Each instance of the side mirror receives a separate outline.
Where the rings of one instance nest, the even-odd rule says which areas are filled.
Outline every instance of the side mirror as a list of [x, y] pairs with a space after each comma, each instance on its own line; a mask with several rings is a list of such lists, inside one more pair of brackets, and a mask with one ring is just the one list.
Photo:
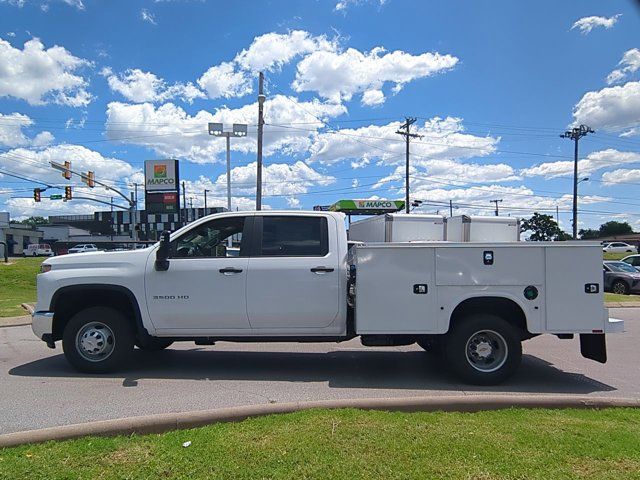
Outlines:
[[170, 242], [170, 232], [164, 231], [161, 236], [160, 245], [156, 253], [155, 268], [156, 271], [164, 271], [168, 270], [170, 263], [168, 259], [169, 258]]

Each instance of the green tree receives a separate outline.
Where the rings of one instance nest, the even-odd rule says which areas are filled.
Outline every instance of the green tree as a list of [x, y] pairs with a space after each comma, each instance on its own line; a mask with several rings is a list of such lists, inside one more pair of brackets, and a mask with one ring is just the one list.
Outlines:
[[633, 230], [631, 226], [626, 222], [609, 221], [603, 224], [599, 228], [599, 233], [601, 237], [608, 236], [614, 236], [619, 235], [632, 234]]
[[599, 230], [589, 229], [580, 229], [578, 233], [581, 239], [586, 240], [593, 239], [597, 239], [601, 236]]
[[534, 212], [533, 216], [529, 219], [522, 222], [521, 227], [521, 232], [532, 232], [528, 240], [535, 241], [541, 241], [562, 240], [566, 239], [567, 234], [561, 230], [557, 223], [552, 216]]
[[40, 225], [44, 225], [49, 223], [47, 219], [41, 216], [33, 216], [26, 219], [22, 220], [18, 222], [17, 223], [26, 225], [32, 228], [34, 228]]

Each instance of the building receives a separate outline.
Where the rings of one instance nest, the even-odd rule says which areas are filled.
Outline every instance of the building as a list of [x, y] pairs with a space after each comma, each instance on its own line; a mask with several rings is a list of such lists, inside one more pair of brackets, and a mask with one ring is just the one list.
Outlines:
[[183, 209], [178, 213], [148, 213], [144, 210], [135, 211], [132, 223], [131, 211], [101, 211], [88, 215], [66, 215], [49, 217], [49, 225], [44, 227], [45, 239], [67, 242], [77, 241], [75, 242], [132, 241], [134, 228], [137, 232], [136, 238], [141, 241], [157, 241], [164, 230], [173, 231], [179, 228], [185, 223], [189, 223], [204, 216], [227, 211], [222, 207], [192, 208]]
[[43, 234], [39, 229], [35, 229], [25, 225], [10, 223], [10, 217], [8, 212], [0, 212], [0, 257], [4, 257], [5, 252], [4, 250], [6, 247], [8, 256], [22, 256], [28, 245], [42, 242]]

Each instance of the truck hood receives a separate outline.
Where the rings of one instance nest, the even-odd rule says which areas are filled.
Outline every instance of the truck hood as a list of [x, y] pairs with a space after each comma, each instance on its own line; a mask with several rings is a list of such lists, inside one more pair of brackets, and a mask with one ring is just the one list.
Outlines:
[[137, 250], [112, 252], [97, 252], [75, 253], [53, 257], [44, 261], [43, 264], [50, 265], [54, 270], [63, 269], [88, 268], [110, 267], [135, 262], [147, 257], [154, 250], [151, 248]]

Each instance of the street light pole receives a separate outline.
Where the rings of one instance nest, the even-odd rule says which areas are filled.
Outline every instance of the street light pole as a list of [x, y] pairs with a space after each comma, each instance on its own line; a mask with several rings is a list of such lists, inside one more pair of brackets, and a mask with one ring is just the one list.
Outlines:
[[230, 132], [224, 132], [222, 123], [208, 123], [208, 131], [210, 135], [218, 137], [226, 137], [226, 145], [227, 187], [227, 207], [228, 211], [231, 211], [231, 189], [230, 156], [230, 137], [246, 137], [247, 133], [247, 124], [233, 124], [233, 130]]

